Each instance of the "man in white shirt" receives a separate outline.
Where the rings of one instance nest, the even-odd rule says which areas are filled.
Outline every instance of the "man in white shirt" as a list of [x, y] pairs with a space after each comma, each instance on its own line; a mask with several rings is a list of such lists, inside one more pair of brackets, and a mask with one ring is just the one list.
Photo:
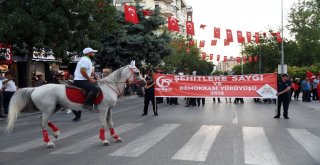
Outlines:
[[11, 73], [7, 73], [5, 74], [5, 78], [2, 82], [4, 90], [3, 95], [3, 99], [4, 113], [7, 114], [8, 112], [9, 104], [11, 99], [13, 95], [17, 89], [17, 88], [14, 81], [12, 80], [13, 78]]
[[90, 77], [92, 72], [92, 62], [90, 58], [94, 56], [97, 51], [98, 50], [94, 50], [91, 48], [86, 48], [82, 51], [84, 55], [77, 64], [74, 74], [74, 84], [78, 87], [83, 89], [86, 90], [87, 94], [84, 105], [82, 107], [85, 109], [93, 110], [93, 101], [95, 97], [99, 91], [99, 88], [100, 87], [96, 86], [96, 82], [97, 81]]

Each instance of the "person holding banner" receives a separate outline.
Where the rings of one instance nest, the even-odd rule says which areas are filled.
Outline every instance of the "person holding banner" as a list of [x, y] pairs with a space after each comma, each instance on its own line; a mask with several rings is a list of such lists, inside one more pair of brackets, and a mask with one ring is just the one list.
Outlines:
[[277, 92], [278, 99], [277, 112], [276, 116], [273, 117], [276, 118], [280, 118], [281, 112], [280, 114], [281, 104], [283, 104], [283, 115], [285, 119], [289, 119], [288, 115], [288, 111], [290, 100], [291, 93], [290, 95], [291, 87], [291, 82], [288, 78], [288, 75], [286, 74], [284, 74], [281, 76], [282, 80], [278, 82], [278, 94]]
[[145, 88], [145, 92], [144, 107], [144, 111], [142, 115], [142, 116], [146, 116], [148, 113], [148, 107], [151, 100], [153, 106], [154, 116], [158, 116], [157, 110], [157, 106], [155, 102], [154, 86], [154, 82], [151, 79], [151, 77], [146, 77], [146, 79], [145, 79], [147, 83], [145, 87], [143, 88]]

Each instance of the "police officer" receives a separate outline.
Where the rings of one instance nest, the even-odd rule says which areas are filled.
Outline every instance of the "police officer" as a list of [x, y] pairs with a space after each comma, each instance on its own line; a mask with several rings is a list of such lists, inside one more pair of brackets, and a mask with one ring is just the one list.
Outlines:
[[148, 112], [148, 107], [151, 100], [153, 106], [154, 116], [158, 116], [157, 109], [155, 102], [154, 86], [154, 82], [151, 79], [151, 77], [146, 77], [146, 79], [145, 79], [147, 83], [145, 87], [143, 88], [145, 88], [145, 92], [144, 107], [144, 114], [143, 112], [142, 116], [146, 116]]
[[278, 82], [278, 91], [277, 95], [278, 97], [277, 114], [274, 118], [280, 118], [281, 112], [280, 114], [281, 104], [283, 104], [283, 116], [285, 119], [289, 119], [288, 115], [288, 111], [290, 100], [291, 82], [287, 74], [283, 74], [281, 77], [281, 81]]

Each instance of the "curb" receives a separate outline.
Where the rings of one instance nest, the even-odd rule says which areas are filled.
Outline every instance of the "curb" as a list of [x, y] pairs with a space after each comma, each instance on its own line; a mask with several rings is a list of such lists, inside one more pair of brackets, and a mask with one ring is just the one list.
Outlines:
[[[118, 103], [121, 102], [131, 99], [137, 98], [140, 96], [136, 95], [131, 95], [133, 96], [123, 96], [118, 99]], [[32, 112], [30, 113], [20, 113], [19, 118], [22, 117], [24, 117], [41, 114], [41, 112]], [[6, 118], [0, 118], [0, 121], [4, 121], [8, 119]]]

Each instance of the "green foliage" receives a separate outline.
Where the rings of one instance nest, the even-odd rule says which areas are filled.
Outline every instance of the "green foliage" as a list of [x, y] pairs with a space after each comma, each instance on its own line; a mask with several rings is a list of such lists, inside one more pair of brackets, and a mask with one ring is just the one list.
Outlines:
[[124, 12], [118, 12], [115, 18], [119, 25], [118, 29], [111, 33], [105, 34], [102, 40], [104, 48], [101, 55], [98, 60], [102, 62], [102, 66], [108, 66], [113, 68], [117, 68], [121, 66], [127, 65], [131, 60], [136, 60], [139, 66], [139, 62], [144, 61], [148, 64], [155, 66], [159, 64], [164, 57], [171, 54], [171, 49], [167, 46], [171, 39], [170, 34], [166, 31], [160, 30], [160, 27], [165, 25], [165, 20], [162, 16], [161, 18], [159, 9], [154, 10], [152, 15], [145, 17], [143, 14], [141, 6], [140, 7], [138, 3], [136, 6], [139, 19], [139, 24], [134, 24], [128, 23], [124, 21]]
[[315, 63], [320, 62], [320, 58], [319, 54], [320, 50], [320, 0], [302, 0], [295, 4], [291, 9], [289, 16], [289, 24], [288, 28], [294, 36], [299, 48], [299, 53], [298, 57], [301, 64], [296, 66], [309, 66]]
[[213, 64], [204, 60], [201, 59], [200, 54], [200, 49], [195, 46], [190, 46], [186, 44], [187, 42], [185, 39], [181, 38], [176, 38], [170, 45], [173, 50], [174, 50], [172, 55], [164, 58], [165, 65], [165, 69], [168, 73], [169, 72], [173, 70], [176, 70], [176, 72], [182, 72], [185, 74], [192, 74], [193, 71], [197, 71], [197, 75], [210, 75], [212, 71], [213, 67]]
[[[97, 48], [101, 47], [99, 40], [101, 36], [114, 29], [115, 25], [113, 16], [115, 12], [115, 8], [107, 4], [112, 1], [108, 0], [104, 1], [100, 0], [88, 1], [78, 1], [60, 0], [46, 1], [28, 0], [24, 1], [18, 0], [5, 0], [0, 3], [0, 42], [10, 44], [14, 44], [16, 50], [23, 50], [27, 49], [29, 55], [32, 56], [31, 52], [34, 47], [39, 48], [52, 49], [56, 57], [65, 57], [67, 51], [72, 52], [76, 51], [79, 52], [86, 46], [91, 46]], [[105, 4], [102, 6], [98, 6], [99, 1]]]
[[320, 72], [320, 64], [316, 64], [314, 65], [301, 67], [291, 66], [288, 67], [288, 74], [291, 76], [289, 77], [304, 79], [306, 76], [306, 72], [309, 71], [316, 75]]

